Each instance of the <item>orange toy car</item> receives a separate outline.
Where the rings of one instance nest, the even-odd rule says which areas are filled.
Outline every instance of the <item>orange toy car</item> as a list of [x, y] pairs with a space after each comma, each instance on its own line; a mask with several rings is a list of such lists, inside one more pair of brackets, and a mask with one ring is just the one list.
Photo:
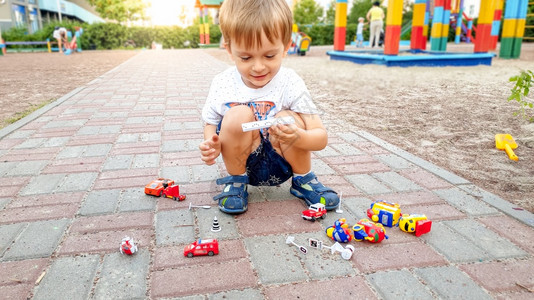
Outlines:
[[158, 197], [163, 196], [175, 200], [182, 201], [186, 199], [186, 195], [180, 195], [179, 191], [179, 187], [177, 184], [175, 185], [173, 180], [161, 178], [157, 178], [159, 179], [154, 180], [145, 186], [145, 194], [149, 195], [158, 196]]

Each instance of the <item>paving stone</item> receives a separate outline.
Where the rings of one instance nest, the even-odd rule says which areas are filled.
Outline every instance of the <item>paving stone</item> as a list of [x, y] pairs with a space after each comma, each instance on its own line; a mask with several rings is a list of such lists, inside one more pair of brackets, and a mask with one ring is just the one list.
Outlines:
[[203, 140], [201, 139], [193, 139], [189, 140], [178, 140], [164, 141], [162, 144], [161, 152], [174, 152], [191, 151], [198, 150], [199, 143], [200, 144]]
[[443, 266], [439, 267], [434, 267], [415, 269], [414, 272], [423, 279], [426, 284], [439, 295], [439, 298], [448, 299], [492, 299], [492, 297], [475, 283], [472, 279], [467, 276], [462, 272], [453, 266]]
[[519, 257], [525, 256], [528, 254], [522, 250], [505, 238], [498, 235], [478, 222], [468, 219], [461, 219], [463, 220], [444, 221], [444, 224], [471, 241], [494, 258], [500, 259], [504, 258]]
[[103, 262], [102, 270], [99, 276], [100, 277], [96, 284], [94, 297], [97, 299], [145, 299], [148, 287], [146, 278], [148, 274], [148, 270], [150, 261], [150, 252], [146, 249], [141, 249], [131, 256], [114, 253], [106, 255]]
[[114, 212], [118, 204], [120, 197], [120, 190], [96, 190], [98, 191], [93, 191], [88, 194], [87, 199], [83, 203], [79, 211], [80, 215], [91, 215], [106, 214], [110, 214]]
[[53, 138], [48, 138], [47, 140], [43, 142], [42, 147], [61, 147], [65, 146], [70, 139], [70, 137], [51, 137]]
[[[344, 260], [338, 252], [333, 254], [327, 249], [316, 249], [309, 246], [309, 240], [310, 238], [322, 241], [325, 246], [332, 246], [334, 243], [326, 237], [323, 230], [318, 231], [320, 232], [298, 234], [294, 235], [296, 243], [306, 247], [308, 251], [306, 255], [301, 257], [301, 261], [303, 264], [311, 279], [324, 279], [332, 277], [339, 277], [348, 275], [352, 276], [356, 274], [355, 270], [349, 260]], [[343, 247], [347, 247], [344, 243]]]
[[397, 270], [399, 271], [377, 272], [366, 276], [367, 279], [378, 292], [383, 299], [434, 299], [430, 292], [420, 281], [416, 279], [414, 275], [407, 270]]
[[338, 278], [326, 280], [303, 282], [282, 285], [280, 286], [270, 286], [265, 289], [265, 293], [268, 299], [352, 299], [379, 299], [373, 292], [365, 281], [361, 276], [356, 276], [354, 277]]
[[341, 154], [338, 152], [333, 148], [329, 145], [327, 145], [323, 150], [315, 152], [314, 153], [320, 157], [337, 156], [338, 156]]
[[483, 201], [509, 215], [515, 218], [532, 227], [534, 227], [534, 214], [524, 209], [518, 209], [517, 205], [516, 205], [504, 200], [503, 199], [480, 188], [473, 185], [464, 185], [459, 187], [470, 194], [480, 198]]
[[441, 222], [433, 222], [431, 232], [420, 237], [450, 261], [455, 263], [460, 262], [473, 262], [487, 260], [491, 257], [488, 252], [474, 244], [473, 242]]
[[385, 183], [391, 187], [396, 191], [404, 192], [407, 191], [411, 191], [422, 190], [422, 188], [418, 185], [412, 181], [402, 176], [395, 172], [386, 172], [382, 173], [373, 173], [372, 176], [380, 180]]
[[26, 222], [42, 220], [66, 218], [73, 218], [78, 208], [78, 204], [71, 203], [69, 204], [61, 204], [42, 206], [28, 206], [11, 208], [0, 211], [0, 224], [5, 224], [21, 222]]
[[[437, 252], [427, 245], [418, 241], [411, 243], [393, 244], [385, 240], [379, 244], [367, 245], [365, 251], [355, 251], [351, 259], [361, 272], [368, 273], [386, 270], [430, 266], [445, 265], [447, 262]], [[395, 257], [395, 259], [384, 259], [384, 257]]]
[[56, 190], [58, 192], [86, 191], [90, 190], [90, 189], [97, 177], [98, 173], [94, 172], [89, 172], [85, 173], [79, 173], [67, 174], [64, 180]]
[[312, 159], [312, 166], [311, 168], [312, 170], [317, 176], [322, 175], [326, 175], [335, 174], [336, 172], [329, 166], [321, 160], [316, 159]]
[[[344, 197], [342, 201], [342, 205], [356, 218], [354, 219], [358, 219], [368, 218], [367, 214], [366, 213], [367, 209], [369, 209], [370, 205], [373, 201], [370, 199], [362, 197]], [[331, 215], [338, 216], [337, 214], [333, 214]]]
[[154, 236], [153, 230], [141, 229], [126, 229], [128, 230], [110, 231], [105, 231], [93, 233], [77, 234], [79, 233], [69, 233], [62, 243], [58, 253], [61, 255], [84, 255], [88, 253], [119, 252], [120, 244], [123, 238], [127, 236], [133, 238], [139, 250], [144, 248], [148, 248], [151, 244]]
[[214, 181], [221, 176], [218, 171], [217, 168], [211, 167], [213, 166], [201, 165], [193, 165], [192, 168], [192, 176], [193, 182], [206, 181]]
[[[218, 240], [239, 238], [238, 232], [235, 218], [231, 215], [223, 213], [215, 207], [212, 209], [198, 209], [190, 212], [195, 214], [197, 219], [196, 225], [197, 223], [199, 230], [199, 237], [202, 238], [210, 237], [217, 238]], [[211, 230], [213, 227], [214, 217], [216, 217], [221, 231], [217, 232], [212, 232]]]
[[[251, 237], [244, 239], [246, 248], [250, 254], [250, 258], [259, 278], [260, 283], [264, 284], [286, 283], [307, 280], [308, 278], [298, 258], [299, 255], [303, 255], [294, 246], [290, 246], [285, 243], [287, 235], [282, 236]], [[265, 259], [267, 256], [269, 259]]]
[[[18, 283], [22, 283], [24, 284], [29, 283], [33, 286], [34, 283], [37, 279], [42, 273], [48, 263], [48, 259], [43, 258], [41, 259], [30, 259], [18, 261], [6, 262], [0, 262], [0, 286], [8, 286], [13, 287], [14, 284]], [[4, 297], [4, 294], [1, 295]]]
[[20, 191], [20, 195], [44, 194], [51, 193], [56, 190], [56, 189], [64, 179], [65, 175], [63, 174], [47, 174], [35, 176], [31, 179], [30, 183]]
[[154, 211], [156, 206], [156, 198], [145, 194], [143, 189], [137, 188], [132, 189], [126, 189], [122, 194], [122, 198], [119, 205], [119, 211], [122, 212], [141, 211], [145, 210]]
[[132, 168], [148, 168], [156, 166], [158, 166], [160, 162], [159, 158], [159, 154], [138, 154], [134, 156], [134, 157], [132, 165]]
[[389, 201], [387, 202], [397, 203], [401, 205], [401, 207], [410, 206], [426, 205], [437, 204], [446, 204], [447, 202], [435, 194], [429, 191], [421, 190], [423, 191], [403, 192], [398, 192], [385, 194], [371, 195], [370, 197], [376, 200]]
[[171, 211], [161, 211], [157, 213], [155, 217], [156, 235], [156, 245], [160, 246], [178, 244], [186, 244], [195, 240], [194, 225], [193, 214], [188, 210], [173, 210]]
[[4, 225], [0, 226], [0, 257], [4, 254], [5, 250], [9, 248], [10, 247], [12, 243], [18, 235], [27, 225], [27, 223], [16, 223], [18, 224], [14, 224]]
[[88, 299], [91, 291], [95, 274], [100, 260], [99, 256], [93, 255], [88, 256], [65, 257], [55, 260], [35, 291], [33, 299]]
[[418, 168], [409, 168], [411, 169], [401, 170], [400, 174], [412, 180], [418, 184], [430, 190], [439, 189], [451, 188], [452, 186], [450, 183], [444, 180], [425, 170]]
[[534, 254], [534, 243], [531, 242], [534, 241], [534, 230], [532, 230], [526, 225], [510, 217], [506, 216], [493, 216], [491, 217], [480, 218], [479, 221], [492, 230], [503, 236], [507, 238], [517, 245], [533, 254]]
[[489, 291], [497, 292], [508, 291], [523, 291], [525, 287], [532, 289], [534, 285], [534, 276], [532, 271], [534, 268], [534, 260], [531, 256], [527, 260], [499, 261], [487, 262], [476, 264], [467, 264], [459, 266], [460, 269], [464, 271], [478, 283]]
[[54, 252], [70, 221], [69, 219], [63, 219], [59, 220], [42, 221], [30, 223], [15, 241], [11, 247], [4, 255], [4, 260], [14, 260], [21, 259], [38, 258], [50, 256]]
[[344, 140], [350, 143], [355, 143], [367, 141], [365, 139], [353, 132], [341, 132], [336, 134]]
[[414, 166], [413, 164], [402, 158], [394, 154], [380, 154], [373, 157], [375, 157], [381, 162], [385, 164], [394, 169], [399, 170], [413, 168]]
[[331, 147], [338, 151], [341, 155], [345, 156], [356, 155], [363, 155], [363, 152], [356, 148], [350, 144], [344, 143], [341, 143], [337, 144], [332, 144]]
[[9, 203], [13, 200], [9, 198], [0, 198], [0, 210], [4, 209], [8, 203]]
[[373, 194], [379, 194], [390, 193], [391, 191], [387, 186], [383, 184], [379, 181], [371, 176], [367, 174], [355, 174], [353, 175], [346, 175], [345, 178], [350, 182], [357, 188], [363, 191], [364, 193], [372, 195]]
[[[151, 277], [151, 298], [184, 296], [202, 293], [211, 293], [218, 292], [222, 290], [241, 289], [255, 287], [257, 279], [248, 260], [240, 260], [238, 261], [232, 261], [222, 264], [206, 264], [183, 268], [173, 269], [167, 269], [160, 271], [152, 272]], [[202, 282], [202, 284], [197, 283]]]
[[166, 178], [170, 178], [174, 180], [177, 184], [183, 183], [187, 183], [192, 182], [192, 176], [189, 174], [192, 173], [189, 168], [188, 166], [171, 166], [167, 167], [162, 167], [161, 170], [161, 177]]
[[457, 188], [450, 188], [452, 189], [434, 190], [436, 194], [457, 208], [466, 213], [473, 216], [481, 216], [485, 215], [496, 214], [498, 211], [494, 208], [487, 205], [483, 202], [471, 196]]
[[22, 149], [27, 148], [31, 149], [32, 148], [36, 148], [42, 145], [46, 140], [46, 138], [29, 138], [31, 139], [27, 139], [22, 143], [13, 148], [18, 149]]
[[7, 171], [4, 175], [10, 176], [31, 175], [35, 175], [39, 174], [39, 171], [43, 169], [48, 163], [49, 162], [44, 160], [42, 161], [37, 160], [39, 161], [24, 161], [16, 163], [16, 165], [12, 167], [12, 169]]
[[114, 230], [119, 231], [131, 228], [142, 229], [151, 229], [153, 225], [153, 213], [149, 212], [135, 212], [131, 213], [125, 213], [110, 215], [86, 217], [80, 217], [74, 220], [69, 230], [70, 233], [84, 233], [104, 231]]
[[214, 295], [209, 295], [208, 299], [213, 300], [237, 299], [257, 300], [261, 300], [265, 298], [263, 296], [262, 294], [259, 290], [255, 289], [246, 289], [242, 290], [234, 290], [217, 293], [213, 294]]
[[114, 156], [111, 156], [107, 158], [103, 168], [104, 171], [122, 169], [129, 169], [132, 164], [134, 156], [132, 155], [118, 155]]
[[1, 161], [0, 164], [0, 174], [3, 176], [7, 174], [7, 172], [12, 171], [10, 170], [14, 169], [17, 164], [17, 162], [13, 162]]

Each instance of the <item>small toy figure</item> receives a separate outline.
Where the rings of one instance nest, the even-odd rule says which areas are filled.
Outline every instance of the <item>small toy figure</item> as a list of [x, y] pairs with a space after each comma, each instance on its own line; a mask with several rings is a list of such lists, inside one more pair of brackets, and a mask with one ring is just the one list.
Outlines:
[[363, 219], [353, 226], [354, 239], [358, 241], [366, 240], [372, 243], [379, 243], [384, 239], [388, 239], [386, 232], [383, 225], [379, 223], [375, 223], [367, 219]]
[[402, 231], [410, 233], [414, 232], [416, 236], [420, 236], [423, 234], [430, 232], [432, 223], [432, 221], [427, 219], [426, 215], [416, 214], [410, 215], [406, 214], [401, 217], [399, 223], [399, 227]]
[[330, 247], [324, 245], [322, 241], [310, 238], [309, 239], [309, 246], [313, 248], [315, 248], [321, 250], [324, 248], [330, 250], [332, 254], [336, 252], [340, 253], [343, 259], [348, 260], [351, 258], [353, 253], [354, 253], [355, 249], [352, 245], [347, 245], [344, 249], [342, 245], [337, 242], [333, 245]]
[[192, 243], [184, 248], [184, 255], [190, 258], [194, 256], [202, 256], [206, 255], [211, 256], [215, 255], [219, 253], [219, 247], [217, 239], [207, 239], [203, 240], [199, 239], [199, 240]]
[[217, 232], [221, 231], [221, 228], [218, 222], [218, 220], [216, 216], [215, 216], [213, 221], [211, 231], [213, 232]]
[[318, 203], [309, 206], [309, 209], [302, 212], [302, 218], [305, 220], [309, 220], [313, 222], [318, 218], [324, 219], [327, 213], [327, 211], [324, 204]]
[[134, 240], [129, 237], [124, 237], [126, 238], [123, 238], [119, 249], [121, 253], [121, 254], [132, 255], [137, 252], [137, 247], [134, 242]]
[[297, 247], [303, 254], [307, 254], [307, 250], [308, 251], [304, 246], [301, 246], [297, 244], [294, 242], [295, 238], [296, 237], [290, 236], [288, 236], [286, 240], [286, 244], [291, 245], [293, 245]]
[[179, 190], [179, 186], [174, 184], [174, 180], [162, 178], [157, 178], [159, 179], [154, 180], [145, 186], [145, 194], [149, 195], [158, 196], [163, 196], [175, 200], [182, 201], [186, 199], [186, 195], [180, 195]]
[[370, 208], [366, 211], [369, 218], [374, 222], [380, 223], [385, 226], [392, 227], [396, 225], [399, 221], [400, 217], [402, 216], [399, 204], [395, 203], [391, 203], [383, 201], [378, 201], [371, 204]]
[[331, 226], [326, 229], [326, 233], [328, 237], [335, 241], [343, 243], [347, 243], [351, 241], [352, 237], [351, 232], [350, 234], [349, 226], [346, 222], [346, 219], [342, 218], [335, 221], [334, 226]]

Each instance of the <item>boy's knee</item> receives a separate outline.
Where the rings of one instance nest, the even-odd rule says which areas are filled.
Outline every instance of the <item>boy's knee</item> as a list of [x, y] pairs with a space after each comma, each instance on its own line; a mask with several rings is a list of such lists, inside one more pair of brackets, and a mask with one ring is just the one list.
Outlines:
[[279, 112], [278, 112], [275, 117], [279, 118], [280, 117], [292, 116], [295, 120], [295, 125], [299, 127], [299, 128], [306, 129], [305, 123], [304, 122], [298, 113], [294, 112], [290, 110], [283, 110]]
[[231, 108], [224, 116], [223, 120], [221, 124], [221, 131], [228, 130], [242, 132], [242, 124], [247, 122], [251, 122], [255, 120], [253, 111], [248, 106], [244, 105], [239, 105]]

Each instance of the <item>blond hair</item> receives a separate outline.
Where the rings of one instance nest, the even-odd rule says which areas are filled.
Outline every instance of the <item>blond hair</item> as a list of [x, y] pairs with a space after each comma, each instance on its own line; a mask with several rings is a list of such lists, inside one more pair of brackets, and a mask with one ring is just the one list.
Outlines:
[[221, 7], [219, 17], [220, 27], [225, 41], [230, 46], [233, 41], [247, 48], [260, 47], [262, 34], [263, 33], [272, 44], [277, 40], [281, 40], [284, 45], [288, 45], [291, 40], [292, 28], [292, 14], [290, 9], [285, 0], [225, 0]]

